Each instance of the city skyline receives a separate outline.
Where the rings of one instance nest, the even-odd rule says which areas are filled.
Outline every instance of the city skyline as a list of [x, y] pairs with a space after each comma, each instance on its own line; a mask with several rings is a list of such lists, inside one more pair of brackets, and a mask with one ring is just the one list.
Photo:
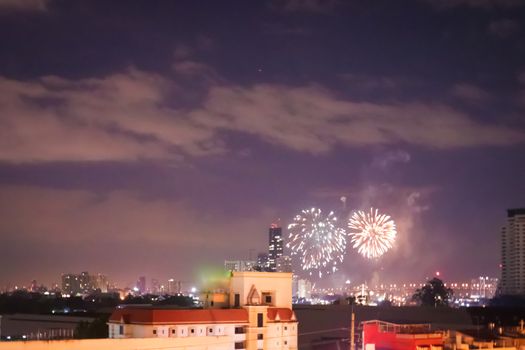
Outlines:
[[370, 281], [386, 275], [398, 280], [422, 281], [440, 270], [444, 280], [462, 280], [476, 276], [500, 276], [500, 235], [508, 209], [525, 207], [525, 46], [525, 3], [514, 1], [377, 0], [372, 3], [330, 0], [269, 0], [248, 4], [244, 1], [208, 2], [205, 8], [188, 1], [131, 2], [35, 0], [31, 1], [0, 1], [0, 224], [0, 266], [0, 286], [29, 284], [33, 280], [58, 283], [60, 274], [87, 271], [106, 274], [122, 286], [142, 276], [198, 282], [226, 260], [248, 258], [250, 251], [265, 252], [268, 247], [268, 227], [279, 218], [285, 247], [288, 231], [286, 227], [303, 208], [319, 207], [345, 221], [353, 210], [377, 208], [394, 219], [398, 235], [393, 247], [378, 260], [367, 260], [349, 247], [338, 272], [321, 280], [337, 286], [348, 279]]

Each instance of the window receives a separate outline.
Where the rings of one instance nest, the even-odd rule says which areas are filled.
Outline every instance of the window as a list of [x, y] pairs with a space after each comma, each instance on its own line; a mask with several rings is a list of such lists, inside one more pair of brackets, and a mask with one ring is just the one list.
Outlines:
[[244, 331], [244, 327], [235, 327], [234, 332], [236, 334], [242, 334], [246, 333]]
[[125, 326], [121, 325], [119, 327], [119, 334], [122, 335], [124, 334], [124, 327]]
[[263, 338], [263, 334], [257, 334], [257, 338], [258, 340], [262, 340]]
[[262, 296], [261, 298], [263, 303], [267, 305], [272, 305], [272, 293], [270, 292], [262, 292]]
[[287, 345], [287, 341], [284, 341], [284, 345]]
[[209, 328], [209, 333], [213, 333], [213, 328]]
[[156, 335], [157, 334], [157, 330], [155, 329], [153, 329], [153, 334]]
[[189, 331], [193, 334], [195, 333], [195, 329], [193, 328]]
[[263, 315], [262, 313], [258, 313], [257, 316], [257, 327], [263, 327]]
[[214, 301], [212, 299], [211, 304], [212, 308], [214, 305]]
[[175, 328], [174, 330], [173, 328], [171, 331], [172, 334], [175, 334], [176, 332]]
[[235, 298], [234, 301], [234, 307], [240, 307], [240, 296], [237, 292], [234, 297]]
[[288, 329], [287, 326], [284, 326], [284, 330], [286, 331]]
[[244, 349], [245, 347], [244, 342], [235, 342], [234, 350], [235, 349]]

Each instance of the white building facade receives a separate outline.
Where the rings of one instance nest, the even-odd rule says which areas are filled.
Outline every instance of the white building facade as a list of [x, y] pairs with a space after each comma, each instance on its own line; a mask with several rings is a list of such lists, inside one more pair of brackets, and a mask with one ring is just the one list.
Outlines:
[[292, 308], [292, 273], [246, 272], [232, 272], [228, 294], [230, 308], [224, 309], [215, 308], [197, 309], [171, 309], [132, 307], [117, 308], [110, 317], [108, 324], [110, 338], [172, 338], [175, 343], [179, 339], [184, 339], [185, 344], [189, 343], [198, 348], [205, 336], [208, 344], [210, 336], [215, 338], [214, 345], [220, 345], [220, 349], [273, 350], [297, 350], [298, 323]]
[[501, 237], [501, 270], [500, 293], [507, 295], [525, 295], [525, 208], [509, 209], [507, 212], [507, 224], [502, 228]]

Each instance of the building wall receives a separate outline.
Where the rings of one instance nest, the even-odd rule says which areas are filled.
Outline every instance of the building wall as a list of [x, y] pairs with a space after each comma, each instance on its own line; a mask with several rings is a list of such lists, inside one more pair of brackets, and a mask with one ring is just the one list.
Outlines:
[[115, 350], [149, 350], [153, 349], [174, 350], [230, 350], [234, 348], [234, 341], [233, 336], [214, 336], [212, 337], [193, 337], [179, 338], [176, 342], [171, 338], [148, 338], [112, 339], [94, 339], [72, 340], [42, 341], [32, 341], [0, 342], [0, 350], [90, 350], [99, 349], [104, 350], [108, 349]]
[[500, 286], [502, 294], [519, 295], [525, 294], [525, 209], [508, 209], [507, 224], [502, 228], [501, 235], [501, 279]]
[[404, 334], [385, 332], [381, 332], [377, 324], [365, 324], [363, 327], [363, 344], [365, 348], [370, 347], [369, 345], [373, 344], [375, 349], [407, 350], [415, 350], [419, 347], [425, 347], [430, 349], [432, 347], [443, 347], [444, 340], [442, 336], [433, 333], [425, 334]]
[[277, 271], [277, 261], [283, 254], [283, 247], [282, 228], [274, 224], [273, 223], [269, 230], [269, 245], [268, 262], [269, 270], [273, 272]]
[[[233, 336], [235, 332], [235, 327], [243, 327], [243, 325], [227, 324], [211, 324], [177, 325], [150, 325], [128, 324], [109, 323], [109, 337], [117, 339], [126, 338], [164, 338], [168, 337], [172, 338], [199, 337]], [[120, 326], [123, 326], [123, 334], [120, 334]]]
[[266, 345], [265, 349], [271, 350], [275, 350], [279, 349], [288, 350], [297, 349], [297, 335], [298, 327], [297, 323], [293, 322], [277, 322], [273, 323], [268, 323]]
[[[276, 322], [272, 321], [267, 318], [267, 306], [246, 306], [248, 313], [249, 325], [246, 329], [246, 350], [253, 350], [263, 349], [274, 350], [296, 350], [297, 346], [298, 322]], [[258, 322], [259, 314], [262, 314], [262, 327], [259, 327]], [[258, 335], [262, 335], [262, 339], [259, 339]]]
[[264, 293], [269, 293], [272, 297], [272, 302], [271, 306], [286, 308], [292, 308], [292, 273], [262, 272], [233, 272], [230, 281], [230, 306], [235, 306], [235, 294], [239, 294], [240, 306], [246, 306], [248, 295], [254, 284], [261, 298], [261, 302], [265, 303], [262, 297]]

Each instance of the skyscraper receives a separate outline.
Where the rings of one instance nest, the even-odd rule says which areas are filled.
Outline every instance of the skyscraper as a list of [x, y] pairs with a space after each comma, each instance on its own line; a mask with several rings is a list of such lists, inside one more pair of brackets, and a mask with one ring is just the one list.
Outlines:
[[269, 266], [269, 271], [273, 272], [277, 271], [277, 259], [283, 255], [283, 247], [282, 230], [280, 226], [274, 223], [271, 226], [269, 230], [269, 252], [268, 256]]
[[292, 263], [292, 258], [288, 256], [282, 255], [282, 256], [276, 259], [276, 271], [279, 272], [293, 272]]
[[259, 253], [257, 257], [256, 263], [255, 270], [260, 271], [269, 271], [269, 267], [268, 262], [269, 264], [268, 254], [266, 253]]
[[138, 279], [137, 284], [136, 286], [140, 294], [144, 294], [146, 291], [146, 277], [144, 276], [140, 276]]
[[82, 294], [83, 290], [81, 286], [81, 284], [80, 275], [72, 274], [63, 274], [62, 277], [62, 292], [65, 294], [75, 295]]
[[501, 237], [501, 270], [500, 293], [508, 295], [525, 295], [525, 208], [507, 209], [507, 224], [502, 228]]

